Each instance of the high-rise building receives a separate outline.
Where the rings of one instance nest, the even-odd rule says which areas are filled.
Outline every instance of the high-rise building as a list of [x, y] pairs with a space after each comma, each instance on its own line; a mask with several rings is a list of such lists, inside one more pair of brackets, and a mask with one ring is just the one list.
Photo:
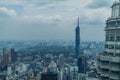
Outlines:
[[75, 57], [78, 57], [79, 56], [80, 48], [80, 34], [79, 21], [79, 17], [78, 20], [78, 24], [75, 30], [75, 34], [76, 32], [75, 37]]
[[64, 54], [60, 54], [58, 60], [58, 65], [59, 67], [63, 67], [64, 65]]
[[17, 61], [17, 52], [14, 51], [14, 49], [11, 49], [11, 62], [14, 63]]
[[87, 59], [85, 55], [81, 55], [80, 57], [79, 55], [78, 62], [78, 73], [86, 74], [84, 73], [86, 73], [87, 65]]
[[112, 13], [111, 17], [106, 20], [106, 25], [105, 29], [106, 35], [105, 45], [105, 49], [104, 49], [103, 53], [99, 54], [98, 59], [98, 71], [100, 80], [120, 80], [120, 1], [115, 1], [112, 6], [111, 9], [112, 7]]
[[76, 35], [75, 39], [76, 37], [75, 48], [75, 53], [77, 60], [78, 70], [78, 74], [81, 74], [85, 76], [81, 76], [82, 77], [84, 77], [84, 80], [85, 80], [86, 67], [87, 65], [87, 60], [85, 55], [81, 52], [80, 51], [80, 32], [79, 21], [79, 17], [78, 20], [78, 25], [75, 30], [76, 31]]
[[3, 57], [2, 64], [4, 65], [8, 65], [9, 61], [9, 53], [6, 48], [3, 48]]

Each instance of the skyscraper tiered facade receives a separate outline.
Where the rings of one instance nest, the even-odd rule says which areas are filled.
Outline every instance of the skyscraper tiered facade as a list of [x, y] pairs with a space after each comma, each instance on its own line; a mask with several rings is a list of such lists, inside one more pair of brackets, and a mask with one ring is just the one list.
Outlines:
[[98, 59], [98, 67], [99, 79], [102, 80], [120, 80], [120, 1], [115, 1], [112, 6], [112, 8], [111, 6], [112, 10], [111, 17], [106, 20], [106, 25], [105, 30], [106, 34], [105, 43], [105, 48], [103, 53], [99, 54]]

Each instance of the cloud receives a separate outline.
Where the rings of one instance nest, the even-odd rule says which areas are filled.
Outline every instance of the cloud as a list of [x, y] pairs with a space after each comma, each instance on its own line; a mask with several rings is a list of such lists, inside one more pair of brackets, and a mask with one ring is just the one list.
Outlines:
[[[2, 19], [0, 18], [0, 39], [32, 39], [36, 40], [41, 39], [43, 40], [48, 39], [46, 40], [54, 39], [73, 40], [74, 40], [75, 34], [74, 30], [77, 25], [77, 17], [75, 16], [79, 16], [80, 20], [81, 34], [81, 39], [84, 40], [103, 40], [104, 36], [104, 33], [105, 21], [110, 15], [110, 7], [111, 1], [109, 2], [106, 0], [102, 0], [101, 2], [97, 0], [74, 0], [76, 1], [70, 0], [28, 0], [11, 0], [13, 1], [5, 0], [0, 0], [0, 8], [0, 16]], [[90, 36], [94, 34], [96, 34], [96, 36], [92, 37]], [[98, 37], [99, 34], [99, 39]]]
[[94, 9], [83, 11], [80, 15], [80, 19], [81, 21], [82, 19], [81, 24], [90, 24], [94, 25], [99, 24], [99, 25], [104, 24], [106, 19], [110, 16], [110, 10], [108, 7], [107, 9], [105, 8], [103, 9]]
[[42, 15], [38, 14], [40, 15], [28, 16], [22, 16], [21, 20], [22, 19], [24, 21], [30, 23], [28, 22], [32, 23], [36, 22], [40, 23], [38, 22], [49, 23], [54, 23], [58, 22], [62, 20], [60, 15], [56, 15], [52, 16], [48, 15], [50, 16], [46, 15], [40, 14]]
[[88, 8], [93, 8], [93, 9], [97, 8], [101, 8], [108, 7], [111, 5], [112, 0], [94, 0], [90, 3], [92, 4], [87, 5]]
[[16, 16], [16, 14], [15, 10], [11, 9], [8, 9], [4, 7], [1, 7], [0, 10], [0, 17], [12, 17]]

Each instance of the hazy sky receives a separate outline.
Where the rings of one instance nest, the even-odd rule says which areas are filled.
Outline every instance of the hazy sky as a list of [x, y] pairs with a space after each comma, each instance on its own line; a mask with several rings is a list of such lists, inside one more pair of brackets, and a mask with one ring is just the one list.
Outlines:
[[81, 39], [84, 40], [95, 40], [104, 41], [105, 34], [104, 33], [105, 21], [111, 14], [111, 8], [110, 8], [114, 0], [0, 0], [0, 40], [74, 40], [75, 34], [75, 28], [77, 25], [77, 17], [78, 15], [80, 19], [81, 35]]

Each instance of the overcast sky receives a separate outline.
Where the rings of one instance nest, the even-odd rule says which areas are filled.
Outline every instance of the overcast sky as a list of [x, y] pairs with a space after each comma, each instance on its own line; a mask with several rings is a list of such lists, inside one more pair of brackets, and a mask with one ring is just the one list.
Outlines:
[[81, 39], [83, 40], [90, 41], [96, 40], [100, 41], [104, 41], [105, 33], [104, 35], [105, 20], [109, 17], [111, 16], [111, 8], [110, 8], [114, 0], [0, 0], [0, 40], [74, 40], [75, 34], [75, 28], [77, 25], [77, 16], [79, 16], [80, 20], [81, 35]]

